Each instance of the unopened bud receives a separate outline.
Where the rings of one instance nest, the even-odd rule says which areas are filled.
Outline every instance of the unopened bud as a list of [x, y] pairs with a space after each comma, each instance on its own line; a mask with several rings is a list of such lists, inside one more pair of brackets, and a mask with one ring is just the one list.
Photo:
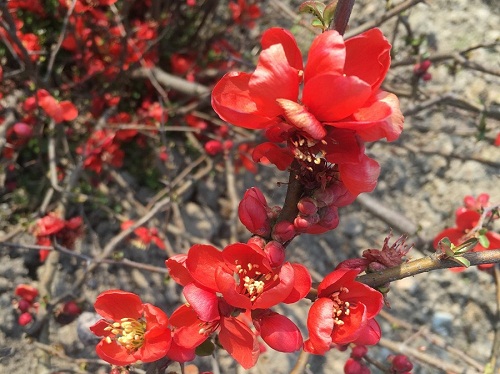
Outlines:
[[274, 226], [272, 234], [272, 238], [277, 241], [281, 243], [284, 243], [292, 239], [297, 234], [296, 230], [294, 226], [291, 222], [287, 221], [281, 221]]
[[26, 312], [24, 313], [23, 313], [18, 317], [18, 321], [19, 325], [24, 326], [25, 326], [30, 323], [33, 319], [32, 315], [30, 313]]
[[313, 198], [309, 197], [305, 197], [301, 199], [300, 199], [297, 205], [299, 212], [306, 216], [312, 215], [316, 213], [318, 209], [317, 204], [317, 203]]
[[278, 267], [282, 265], [285, 259], [285, 248], [282, 244], [278, 242], [273, 240], [266, 244], [264, 248], [264, 251], [270, 263], [272, 268]]
[[265, 198], [261, 191], [257, 187], [252, 187], [245, 192], [244, 196], [239, 205], [238, 212], [240, 220], [245, 227], [252, 233], [259, 236], [268, 237], [271, 229], [268, 214], [269, 209]]

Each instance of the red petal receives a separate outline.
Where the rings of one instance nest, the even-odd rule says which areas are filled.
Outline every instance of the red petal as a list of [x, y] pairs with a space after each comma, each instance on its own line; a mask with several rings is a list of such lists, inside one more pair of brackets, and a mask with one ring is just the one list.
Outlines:
[[214, 321], [220, 319], [220, 314], [218, 308], [218, 298], [214, 292], [203, 290], [192, 283], [184, 286], [183, 294], [190, 305], [197, 314], [198, 318], [204, 321], [209, 322]]
[[318, 287], [318, 297], [328, 297], [334, 292], [338, 291], [343, 286], [348, 288], [354, 281], [359, 272], [356, 270], [346, 269], [337, 269], [328, 274], [320, 283]]
[[224, 318], [221, 322], [221, 330], [219, 334], [219, 339], [221, 344], [226, 350], [243, 368], [248, 369], [254, 366], [258, 359], [260, 351], [258, 342], [255, 336], [247, 326], [235, 318]]
[[99, 357], [105, 361], [111, 364], [119, 366], [125, 366], [136, 362], [137, 360], [134, 356], [128, 353], [127, 349], [123, 346], [115, 342], [108, 343], [103, 339], [97, 344], [96, 348], [96, 352]]
[[374, 160], [365, 155], [362, 159], [360, 163], [356, 164], [345, 163], [343, 164], [339, 164], [339, 169], [342, 181], [351, 194], [357, 195], [363, 192], [371, 192], [376, 186], [378, 177], [380, 173], [380, 165]]
[[456, 245], [460, 244], [463, 237], [465, 233], [461, 230], [457, 228], [449, 228], [442, 231], [437, 235], [436, 236], [433, 241], [433, 245], [435, 249], [438, 249], [439, 241], [444, 238], [447, 237], [449, 238], [450, 242]]
[[273, 143], [266, 142], [258, 145], [254, 149], [252, 156], [253, 160], [256, 162], [262, 162], [265, 160], [275, 165], [280, 170], [286, 170], [290, 165], [295, 157], [291, 153], [289, 147], [281, 148], [277, 145]]
[[263, 128], [276, 119], [266, 115], [268, 114], [259, 112], [253, 98], [250, 95], [248, 85], [251, 75], [247, 73], [242, 73], [233, 72], [225, 74], [215, 86], [212, 92], [212, 106], [215, 112], [224, 120], [238, 126], [253, 129], [258, 129]]
[[363, 303], [366, 307], [366, 319], [372, 319], [379, 313], [382, 308], [384, 304], [383, 297], [381, 293], [374, 289], [364, 284], [357, 282], [353, 282], [349, 287], [349, 293], [342, 297], [343, 300], [348, 301], [352, 304], [359, 303]]
[[384, 91], [380, 91], [360, 108], [349, 118], [341, 122], [327, 123], [338, 128], [346, 128], [354, 130], [365, 141], [375, 141], [384, 137], [389, 141], [393, 141], [397, 139], [403, 130], [404, 118], [400, 110], [398, 97], [393, 94]]
[[308, 112], [306, 108], [296, 102], [285, 99], [276, 99], [277, 103], [283, 110], [284, 115], [288, 123], [311, 136], [314, 139], [320, 140], [326, 135], [326, 131], [321, 123], [317, 120], [315, 116]]
[[316, 37], [310, 47], [305, 72], [305, 82], [309, 82], [310, 79], [323, 74], [343, 75], [343, 72], [346, 52], [343, 37], [338, 32], [331, 30], [323, 33]]
[[231, 274], [221, 269], [218, 269], [215, 276], [219, 291], [222, 293], [224, 299], [230, 304], [235, 307], [246, 309], [252, 309], [252, 304], [248, 297], [238, 292], [236, 288], [240, 286], [236, 282], [232, 273]]
[[302, 336], [299, 329], [291, 320], [284, 316], [277, 313], [272, 314], [264, 317], [260, 320], [260, 333], [263, 340], [272, 348], [281, 352], [293, 352], [301, 348], [303, 341]]
[[146, 302], [143, 306], [143, 311], [144, 317], [146, 321], [148, 330], [149, 329], [158, 325], [163, 326], [167, 326], [169, 322], [168, 318], [164, 311], [157, 307]]
[[63, 113], [62, 114], [64, 120], [66, 121], [70, 121], [75, 119], [78, 115], [78, 111], [74, 104], [73, 104], [69, 101], [63, 101], [59, 103], [61, 109]]
[[371, 319], [364, 328], [362, 328], [357, 339], [352, 343], [359, 345], [372, 345], [376, 344], [380, 341], [381, 335], [381, 330], [379, 325], [375, 319]]
[[356, 77], [342, 76], [338, 76], [331, 74], [318, 75], [311, 79], [305, 84], [303, 92], [303, 102], [310, 112], [321, 122], [327, 122], [338, 121], [347, 117], [364, 105], [370, 96], [372, 91], [369, 85]]
[[136, 359], [145, 362], [152, 362], [160, 359], [166, 356], [171, 344], [171, 332], [169, 328], [165, 326], [163, 327], [156, 327], [151, 330], [148, 325], [148, 330], [144, 336], [144, 342], [142, 346], [135, 352], [133, 354]]
[[196, 312], [190, 307], [186, 305], [182, 305], [171, 314], [170, 321], [171, 324], [174, 328], [174, 334], [173, 339], [176, 343], [178, 345], [187, 349], [193, 349], [207, 339], [206, 335], [200, 333], [200, 329], [203, 323], [197, 316]]
[[284, 50], [289, 65], [293, 67], [298, 70], [303, 70], [303, 65], [302, 56], [294, 37], [289, 31], [281, 28], [270, 28], [264, 32], [263, 36], [261, 41], [262, 49], [266, 49], [275, 44], [281, 44]]
[[349, 39], [345, 41], [346, 53], [346, 57], [344, 71], [345, 75], [356, 76], [371, 85], [373, 90], [377, 90], [383, 81], [391, 63], [390, 53], [391, 45], [383, 35], [380, 29], [375, 28]]
[[188, 257], [186, 261], [186, 266], [195, 281], [213, 291], [217, 291], [217, 285], [215, 281], [215, 276], [216, 270], [223, 264], [222, 253], [218, 249], [210, 245], [197, 244], [191, 247], [188, 253]]
[[106, 327], [109, 327], [109, 322], [103, 319], [102, 319], [98, 321], [95, 324], [89, 328], [95, 335], [101, 337], [110, 335], [110, 331], [105, 330]]
[[136, 319], [142, 317], [143, 305], [139, 296], [132, 293], [119, 290], [109, 290], [100, 294], [96, 299], [94, 306], [96, 312], [106, 319], [113, 321], [118, 321], [124, 318], [129, 318]]
[[169, 272], [169, 276], [176, 282], [181, 285], [184, 286], [194, 281], [186, 267], [185, 263], [187, 259], [187, 254], [179, 254], [173, 256], [166, 260], [165, 264]]
[[464, 232], [467, 231], [475, 226], [480, 218], [480, 214], [479, 213], [475, 211], [468, 210], [456, 216], [456, 224], [457, 228]]
[[289, 295], [283, 302], [286, 303], [293, 303], [303, 298], [307, 295], [310, 290], [312, 282], [311, 276], [308, 271], [306, 267], [300, 264], [292, 264], [294, 271], [294, 283], [293, 288]]
[[366, 317], [366, 308], [364, 304], [358, 303], [359, 304], [350, 307], [350, 312], [348, 316], [345, 315], [342, 317], [343, 325], [337, 325], [333, 328], [333, 332], [331, 338], [333, 343], [341, 345], [348, 344], [356, 340], [360, 335], [366, 325], [367, 325], [368, 321]]
[[289, 65], [282, 44], [275, 44], [262, 51], [255, 71], [251, 76], [248, 83], [251, 98], [255, 102], [258, 109], [258, 113], [267, 117], [272, 118], [282, 114], [282, 108], [277, 104], [276, 99], [281, 98], [293, 101], [297, 101], [301, 79], [298, 70]]
[[278, 304], [288, 297], [293, 290], [294, 282], [294, 269], [291, 264], [287, 262], [281, 268], [279, 275], [279, 283], [276, 285], [265, 290], [255, 301], [251, 309], [266, 309]]
[[[309, 311], [307, 321], [307, 325], [309, 336], [308, 344], [305, 345], [305, 350], [317, 354], [323, 354], [329, 350], [332, 340], [331, 336], [332, 334], [334, 323], [332, 315], [333, 311], [333, 301], [328, 298], [318, 298], [312, 305]], [[314, 351], [308, 346], [311, 345], [314, 349]]]

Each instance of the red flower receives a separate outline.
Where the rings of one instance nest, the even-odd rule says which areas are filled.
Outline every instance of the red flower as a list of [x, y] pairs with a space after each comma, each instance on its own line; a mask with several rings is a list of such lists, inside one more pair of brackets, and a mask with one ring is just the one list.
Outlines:
[[78, 115], [78, 111], [76, 107], [69, 101], [64, 101], [58, 102], [55, 98], [51, 96], [49, 92], [43, 89], [39, 89], [36, 94], [39, 106], [46, 112], [48, 116], [52, 118], [56, 122], [54, 123], [59, 123], [63, 121], [70, 121], [75, 119]]
[[[370, 30], [346, 41], [335, 31], [328, 31], [316, 37], [310, 48], [307, 65], [304, 72], [300, 52], [291, 33], [283, 29], [271, 28], [265, 32], [262, 38], [263, 49], [255, 73], [228, 73], [215, 86], [212, 96], [212, 106], [221, 118], [238, 126], [256, 129], [264, 128], [287, 119], [287, 123], [303, 131], [314, 139], [322, 139], [326, 134], [324, 125], [352, 129], [365, 140], [372, 141], [385, 137], [389, 140], [396, 140], [402, 129], [403, 121], [396, 96], [379, 90], [390, 65], [390, 45], [378, 29]], [[303, 79], [305, 81], [301, 105], [298, 101], [299, 85]]]
[[[374, 189], [379, 172], [378, 164], [364, 154], [364, 141], [373, 141], [384, 137], [391, 141], [397, 139], [402, 130], [403, 120], [397, 97], [379, 89], [390, 65], [390, 45], [379, 29], [373, 29], [346, 41], [335, 31], [328, 31], [316, 37], [310, 48], [307, 67], [303, 70], [302, 57], [292, 34], [283, 29], [273, 28], [265, 32], [262, 38], [263, 49], [256, 70], [252, 73], [232, 72], [225, 75], [216, 85], [212, 94], [212, 106], [221, 118], [238, 126], [254, 129], [267, 129], [266, 136], [272, 141], [256, 147], [253, 155], [254, 161], [270, 161], [284, 171], [295, 158], [302, 160], [315, 159], [317, 154], [324, 154], [325, 160], [339, 165], [340, 178], [353, 195]], [[287, 148], [280, 148], [275, 143], [287, 141]], [[299, 101], [299, 85], [304, 82], [302, 97]]]
[[[159, 249], [165, 250], [166, 246], [162, 239], [158, 235], [158, 230], [155, 228], [138, 227], [133, 231], [137, 238], [131, 241], [136, 247], [143, 249], [148, 248], [148, 247], [152, 241]], [[131, 220], [127, 220], [129, 221], [124, 221], [121, 225], [121, 229], [126, 230], [135, 223]]]
[[226, 302], [232, 306], [244, 309], [266, 309], [281, 302], [290, 303], [296, 302], [305, 296], [310, 289], [311, 278], [307, 270], [304, 266], [287, 262], [278, 267], [273, 268], [266, 254], [262, 248], [241, 243], [237, 243], [226, 246], [222, 252], [210, 245], [195, 245], [189, 250], [185, 264], [188, 271], [195, 283], [206, 289], [220, 293]]
[[95, 335], [104, 337], [96, 348], [96, 352], [100, 358], [114, 365], [123, 366], [131, 364], [137, 361], [152, 362], [165, 357], [171, 345], [171, 332], [168, 326], [168, 318], [162, 310], [148, 303], [142, 303], [141, 299], [135, 294], [119, 290], [110, 290], [99, 294], [94, 305], [97, 312], [104, 318], [90, 328]]
[[16, 286], [15, 291], [15, 295], [20, 297], [21, 299], [25, 300], [29, 303], [32, 304], [38, 295], [38, 291], [35, 287], [25, 284], [20, 284]]
[[260, 9], [257, 4], [252, 4], [248, 5], [246, 0], [237, 0], [237, 2], [229, 2], [228, 5], [232, 13], [232, 17], [234, 22], [238, 24], [244, 24], [251, 29], [255, 26], [254, 20], [259, 18], [261, 16]]
[[329, 350], [332, 344], [345, 345], [351, 343], [366, 345], [375, 344], [379, 341], [381, 333], [379, 325], [374, 318], [382, 308], [383, 302], [382, 294], [366, 285], [355, 281], [358, 271], [345, 269], [338, 269], [327, 275], [318, 287], [318, 298], [313, 304], [310, 309], [307, 321], [307, 325], [310, 336], [303, 346], [306, 351], [316, 354], [323, 354]]

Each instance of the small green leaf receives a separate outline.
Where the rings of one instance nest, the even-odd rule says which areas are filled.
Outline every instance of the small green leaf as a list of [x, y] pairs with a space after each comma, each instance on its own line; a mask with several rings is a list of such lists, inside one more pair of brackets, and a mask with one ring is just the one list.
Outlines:
[[323, 18], [326, 25], [330, 25], [334, 17], [337, 6], [338, 0], [334, 0], [334, 1], [327, 5], [324, 10], [323, 14]]
[[456, 256], [449, 259], [463, 266], [464, 267], [468, 268], [470, 265], [470, 261], [468, 260], [464, 257], [460, 256]]
[[490, 242], [486, 235], [479, 235], [477, 239], [478, 239], [480, 245], [484, 247], [485, 248], [489, 248], [490, 244]]
[[444, 237], [444, 238], [440, 240], [440, 244], [443, 246], [445, 246], [449, 248], [451, 248], [452, 244], [448, 237]]
[[454, 252], [457, 254], [462, 254], [467, 252], [471, 250], [475, 247], [478, 242], [478, 239], [474, 238], [470, 238], [472, 239], [469, 239], [454, 248]]
[[318, 1], [307, 1], [303, 3], [302, 3], [300, 7], [299, 8], [299, 13], [310, 13], [315, 15], [318, 19], [323, 20], [323, 14], [325, 7], [325, 6], [322, 2]]
[[314, 19], [311, 24], [314, 27], [320, 28], [324, 30], [325, 28], [326, 30], [326, 27], [324, 23], [320, 20], [318, 19]]

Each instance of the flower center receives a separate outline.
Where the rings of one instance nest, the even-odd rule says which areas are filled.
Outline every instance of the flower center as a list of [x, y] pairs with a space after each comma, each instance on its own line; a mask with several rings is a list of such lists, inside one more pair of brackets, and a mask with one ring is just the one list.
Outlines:
[[334, 320], [334, 324], [340, 326], [344, 325], [344, 321], [342, 320], [344, 316], [349, 316], [350, 312], [350, 303], [341, 299], [340, 296], [343, 293], [347, 293], [350, 291], [345, 287], [341, 287], [339, 291], [334, 292], [330, 297], [334, 304], [333, 307], [333, 311], [332, 316]]
[[245, 267], [236, 263], [236, 269], [237, 273], [236, 276], [240, 283], [240, 292], [248, 297], [252, 303], [263, 293], [266, 287], [271, 283], [277, 281], [279, 275], [271, 273], [264, 274], [259, 270], [260, 266], [257, 264], [248, 263]]
[[114, 340], [127, 349], [127, 350], [134, 351], [138, 349], [143, 345], [144, 341], [144, 336], [146, 329], [146, 322], [135, 319], [129, 318], [123, 318], [118, 322], [114, 322], [104, 329], [110, 331], [114, 336], [112, 339], [110, 336], [106, 337], [106, 341], [110, 343]]
[[203, 322], [199, 323], [200, 330], [197, 332], [201, 335], [209, 336], [210, 335], [219, 327], [219, 321], [214, 321], [212, 322]]

